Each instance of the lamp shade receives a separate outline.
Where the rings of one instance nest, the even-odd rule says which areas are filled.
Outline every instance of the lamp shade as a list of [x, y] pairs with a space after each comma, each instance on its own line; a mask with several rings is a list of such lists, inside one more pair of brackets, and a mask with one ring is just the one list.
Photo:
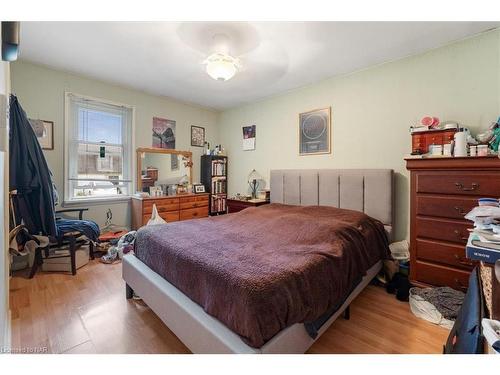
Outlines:
[[237, 72], [239, 67], [239, 63], [238, 59], [226, 54], [220, 53], [215, 53], [210, 56], [205, 60], [207, 74], [214, 79], [220, 81], [226, 81], [232, 78]]
[[252, 183], [254, 180], [258, 182], [258, 181], [262, 179], [262, 176], [254, 169], [253, 169], [248, 176], [248, 183]]

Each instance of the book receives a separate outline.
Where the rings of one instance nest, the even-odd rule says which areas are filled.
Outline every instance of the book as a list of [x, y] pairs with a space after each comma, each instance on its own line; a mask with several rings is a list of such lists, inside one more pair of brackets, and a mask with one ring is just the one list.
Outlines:
[[479, 247], [487, 249], [495, 250], [500, 251], [500, 243], [488, 242], [486, 242], [478, 240], [473, 240], [472, 243], [473, 246]]
[[471, 235], [469, 238], [466, 248], [466, 258], [473, 260], [482, 261], [486, 263], [490, 263], [494, 264], [498, 260], [500, 259], [500, 244], [493, 243], [480, 241], [477, 236]]

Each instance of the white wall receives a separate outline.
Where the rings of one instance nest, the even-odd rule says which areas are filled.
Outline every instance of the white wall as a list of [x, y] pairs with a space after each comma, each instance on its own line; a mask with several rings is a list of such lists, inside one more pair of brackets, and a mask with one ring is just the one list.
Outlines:
[[[153, 116], [171, 119], [176, 121], [176, 149], [181, 150], [189, 150], [193, 152], [193, 181], [199, 181], [200, 172], [199, 167], [202, 148], [190, 146], [190, 126], [195, 125], [205, 127], [207, 140], [213, 145], [218, 137], [216, 126], [218, 112], [197, 106], [178, 102], [168, 98], [150, 95], [142, 92], [114, 85], [22, 61], [11, 64], [12, 89], [30, 118], [54, 121], [54, 150], [44, 152], [55, 179], [59, 193], [63, 195], [63, 170], [64, 148], [63, 140], [64, 118], [64, 92], [68, 91], [136, 106], [135, 137], [135, 147], [152, 147], [152, 120]], [[97, 205], [84, 205], [91, 209], [84, 217], [94, 219], [100, 225], [104, 224], [105, 214], [109, 206], [113, 212], [113, 223], [121, 225], [130, 225], [130, 203], [109, 203]]]
[[[500, 31], [497, 30], [416, 56], [385, 64], [351, 74], [331, 79], [278, 96], [222, 112], [219, 122], [219, 142], [226, 147], [229, 159], [229, 193], [248, 192], [247, 175], [254, 168], [268, 179], [270, 170], [281, 168], [393, 168], [396, 173], [396, 216], [395, 235], [397, 239], [405, 238], [407, 234], [409, 204], [408, 175], [405, 168], [404, 155], [411, 151], [411, 140], [408, 128], [423, 116], [429, 114], [438, 116], [442, 120], [456, 120], [475, 131], [485, 128], [500, 115]], [[328, 106], [332, 107], [332, 139], [333, 151], [331, 155], [298, 156], [298, 113]], [[242, 126], [256, 124], [256, 151], [242, 151]]]
[[8, 119], [7, 106], [10, 89], [9, 64], [5, 62], [0, 62], [0, 160], [1, 177], [0, 186], [0, 194], [2, 201], [0, 208], [0, 216], [3, 220], [0, 229], [0, 248], [2, 249], [0, 259], [0, 348], [6, 347], [10, 346], [10, 335], [9, 296], [9, 280], [8, 235], [9, 228], [8, 213]]

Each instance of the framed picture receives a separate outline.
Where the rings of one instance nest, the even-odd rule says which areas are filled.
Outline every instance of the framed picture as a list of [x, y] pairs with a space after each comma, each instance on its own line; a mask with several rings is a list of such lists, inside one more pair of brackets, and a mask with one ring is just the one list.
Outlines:
[[204, 146], [205, 140], [205, 128], [196, 126], [191, 126], [191, 146], [202, 147]]
[[29, 119], [30, 124], [33, 129], [42, 149], [47, 150], [53, 150], [54, 148], [53, 131], [54, 133], [54, 123], [51, 121]]
[[330, 137], [331, 127], [331, 107], [319, 109], [299, 114], [299, 154], [303, 155], [326, 154], [331, 152], [331, 141]]
[[205, 193], [205, 186], [202, 184], [195, 184], [194, 186], [193, 184], [194, 192], [195, 193]]
[[152, 146], [158, 148], [171, 149], [175, 149], [175, 141], [176, 121], [157, 117], [153, 117], [152, 130]]

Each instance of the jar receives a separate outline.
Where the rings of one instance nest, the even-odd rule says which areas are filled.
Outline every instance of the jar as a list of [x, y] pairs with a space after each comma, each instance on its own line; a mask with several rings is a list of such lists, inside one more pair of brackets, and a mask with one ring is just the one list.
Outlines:
[[483, 157], [488, 155], [488, 145], [478, 145], [477, 148], [477, 156]]
[[470, 147], [470, 156], [473, 157], [477, 156], [477, 147], [478, 146], [472, 145]]

